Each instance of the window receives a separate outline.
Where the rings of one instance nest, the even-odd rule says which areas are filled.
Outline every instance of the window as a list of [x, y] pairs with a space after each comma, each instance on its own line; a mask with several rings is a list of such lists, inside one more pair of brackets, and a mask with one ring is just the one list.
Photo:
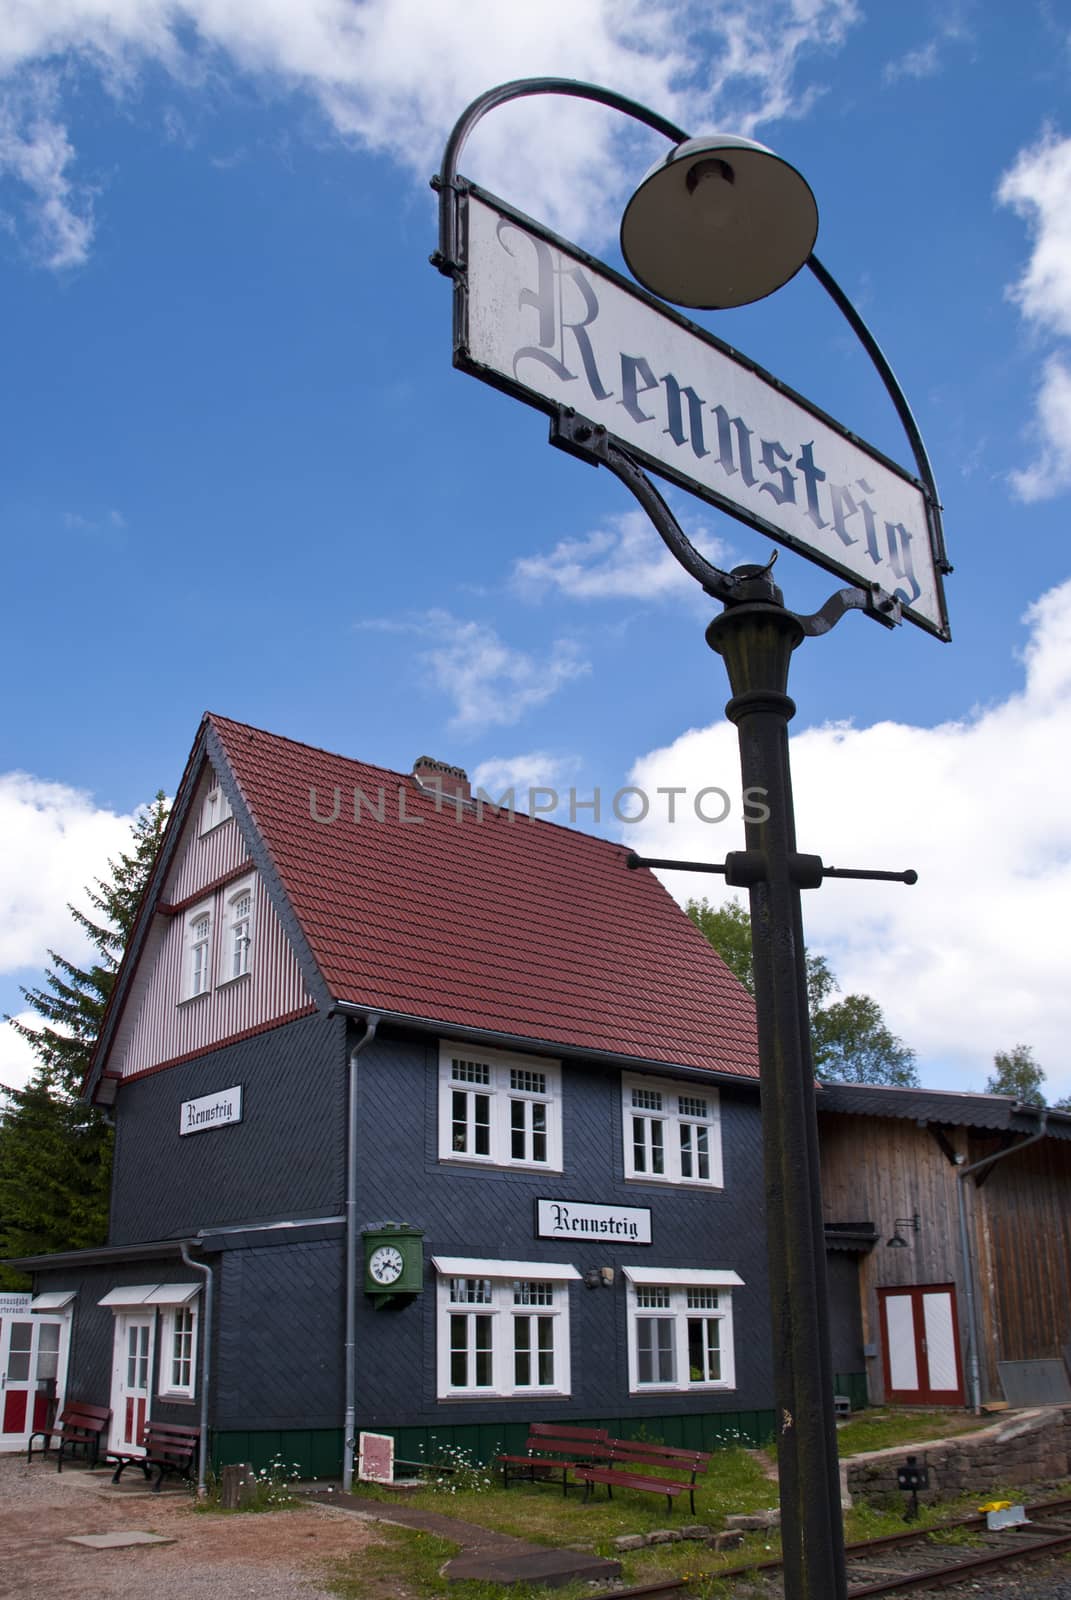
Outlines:
[[630, 1393], [661, 1389], [685, 1391], [735, 1386], [732, 1315], [732, 1286], [742, 1283], [736, 1273], [705, 1270], [624, 1268], [628, 1284], [628, 1330]]
[[568, 1309], [568, 1281], [580, 1276], [570, 1265], [435, 1258], [438, 1280], [438, 1398], [496, 1396], [567, 1395], [570, 1391]]
[[625, 1177], [667, 1183], [721, 1186], [722, 1172], [719, 1098], [715, 1089], [626, 1075], [622, 1080]]
[[182, 999], [191, 999], [207, 993], [211, 987], [212, 975], [212, 909], [207, 903], [193, 909], [187, 916], [185, 940], [185, 966]]
[[232, 816], [232, 809], [229, 801], [217, 783], [206, 795], [202, 807], [199, 833], [201, 837]]
[[228, 897], [226, 906], [227, 912], [225, 943], [222, 958], [222, 970], [218, 982], [223, 983], [247, 975], [250, 970], [253, 928], [253, 885], [251, 881], [245, 881], [234, 889]]
[[161, 1338], [158, 1379], [160, 1397], [193, 1398], [196, 1387], [196, 1346], [197, 1314], [196, 1305], [186, 1303], [165, 1308], [161, 1314]]
[[443, 1044], [440, 1051], [439, 1158], [560, 1172], [562, 1166], [560, 1106], [561, 1078], [559, 1063]]

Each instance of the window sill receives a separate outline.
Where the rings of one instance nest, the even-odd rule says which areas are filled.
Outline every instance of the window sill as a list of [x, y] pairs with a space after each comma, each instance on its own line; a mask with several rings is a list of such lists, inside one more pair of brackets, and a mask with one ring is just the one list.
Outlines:
[[195, 1004], [200, 1001], [203, 1001], [209, 998], [211, 994], [211, 989], [206, 989], [195, 995], [182, 996], [175, 1004], [180, 1007]]
[[454, 1392], [437, 1395], [438, 1403], [467, 1403], [485, 1401], [500, 1401], [529, 1402], [542, 1399], [561, 1400], [572, 1398], [569, 1392], [555, 1389], [534, 1389], [512, 1392], [503, 1392], [486, 1389], [472, 1391]]
[[162, 1403], [173, 1405], [184, 1405], [193, 1406], [196, 1402], [196, 1395], [186, 1392], [181, 1393], [161, 1391], [156, 1398]]
[[239, 974], [220, 979], [215, 986], [217, 990], [223, 989], [232, 985], [238, 984], [251, 978], [251, 972], [247, 971]]
[[466, 1167], [471, 1171], [516, 1172], [562, 1176], [564, 1170], [562, 1165], [552, 1165], [547, 1163], [501, 1162], [491, 1157], [481, 1157], [464, 1154], [439, 1154], [439, 1164], [446, 1166]]
[[629, 1184], [633, 1183], [649, 1186], [659, 1186], [672, 1189], [683, 1188], [717, 1193], [724, 1192], [724, 1183], [711, 1180], [684, 1178], [674, 1178], [660, 1175], [626, 1174], [624, 1181]]
[[716, 1382], [696, 1383], [685, 1386], [673, 1384], [650, 1384], [628, 1390], [631, 1397], [639, 1398], [649, 1395], [676, 1395], [720, 1393], [731, 1393], [735, 1391], [735, 1384]]

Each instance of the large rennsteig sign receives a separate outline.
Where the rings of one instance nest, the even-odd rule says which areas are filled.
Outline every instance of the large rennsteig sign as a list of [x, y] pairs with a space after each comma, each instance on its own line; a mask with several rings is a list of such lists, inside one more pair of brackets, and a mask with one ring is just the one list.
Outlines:
[[904, 616], [940, 637], [947, 637], [947, 623], [925, 492], [916, 479], [721, 342], [606, 268], [481, 191], [470, 189], [461, 206], [464, 264], [455, 299], [455, 364], [551, 414], [564, 405], [604, 429], [639, 462], [853, 583], [877, 584], [902, 602]]

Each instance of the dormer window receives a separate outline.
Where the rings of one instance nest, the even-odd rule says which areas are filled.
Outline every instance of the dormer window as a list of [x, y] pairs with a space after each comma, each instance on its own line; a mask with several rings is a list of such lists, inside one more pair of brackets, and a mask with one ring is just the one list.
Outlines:
[[229, 801], [217, 783], [206, 795], [202, 807], [200, 830], [200, 835], [204, 835], [232, 816], [232, 809]]
[[193, 999], [208, 992], [211, 986], [212, 972], [212, 915], [210, 905], [202, 905], [192, 910], [187, 916], [185, 946], [185, 971], [182, 998]]
[[253, 884], [247, 881], [239, 885], [227, 899], [227, 926], [225, 960], [225, 968], [220, 977], [220, 982], [226, 982], [246, 975], [250, 970], [253, 932]]

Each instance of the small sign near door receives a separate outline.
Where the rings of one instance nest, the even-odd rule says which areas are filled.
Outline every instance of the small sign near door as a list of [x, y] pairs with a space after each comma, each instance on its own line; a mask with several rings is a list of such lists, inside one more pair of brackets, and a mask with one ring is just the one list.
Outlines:
[[19, 1317], [29, 1314], [32, 1296], [28, 1293], [7, 1293], [0, 1295], [0, 1318], [11, 1317]]

